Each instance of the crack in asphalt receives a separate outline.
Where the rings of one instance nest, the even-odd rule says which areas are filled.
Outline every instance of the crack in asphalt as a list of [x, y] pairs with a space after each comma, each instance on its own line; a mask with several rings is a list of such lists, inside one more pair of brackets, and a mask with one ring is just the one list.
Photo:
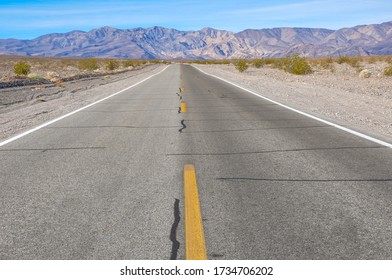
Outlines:
[[185, 122], [185, 120], [183, 120], [182, 119], [181, 124], [183, 127], [179, 129], [179, 132], [182, 133], [182, 129], [183, 131], [186, 127]]
[[174, 208], [174, 221], [172, 225], [170, 235], [170, 239], [172, 242], [172, 248], [170, 258], [170, 260], [176, 260], [177, 258], [178, 251], [180, 246], [180, 242], [177, 239], [177, 231], [180, 220], [180, 214], [179, 203], [179, 199], [175, 199]]

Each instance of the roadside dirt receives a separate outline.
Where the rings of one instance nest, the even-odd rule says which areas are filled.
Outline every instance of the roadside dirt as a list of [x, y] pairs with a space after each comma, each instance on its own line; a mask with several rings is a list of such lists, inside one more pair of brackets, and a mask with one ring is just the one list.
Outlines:
[[62, 82], [61, 86], [57, 86], [53, 83], [6, 88], [0, 89], [0, 140], [6, 140], [12, 136], [39, 125], [89, 104], [110, 95], [135, 83], [163, 69], [166, 65], [153, 64], [125, 72], [73, 80], [66, 82]]
[[252, 67], [240, 74], [232, 65], [195, 65], [206, 72], [223, 78], [284, 104], [319, 117], [379, 138], [388, 142], [392, 143], [392, 77], [383, 76], [383, 71], [387, 64], [379, 62], [374, 64], [365, 65], [361, 66], [372, 74], [369, 78], [360, 77], [358, 70], [346, 64], [339, 64], [335, 63], [333, 71], [318, 68], [313, 74], [302, 76], [293, 75], [280, 70], [267, 67], [259, 69]]

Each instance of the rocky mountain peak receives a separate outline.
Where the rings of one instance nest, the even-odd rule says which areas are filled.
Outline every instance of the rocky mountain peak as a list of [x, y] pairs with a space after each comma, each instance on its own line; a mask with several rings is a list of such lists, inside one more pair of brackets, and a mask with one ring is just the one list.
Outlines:
[[61, 34], [57, 33], [45, 35], [32, 40], [18, 40], [14, 39], [0, 40], [0, 53], [14, 55], [67, 56], [92, 57], [154, 58], [173, 59], [186, 58], [209, 59], [233, 58], [246, 57], [278, 57], [296, 53], [308, 56], [368, 55], [381, 55], [392, 54], [392, 21], [380, 24], [364, 25], [336, 30], [317, 28], [288, 28], [248, 29], [237, 33], [206, 27], [198, 31], [183, 31], [157, 26], [148, 28], [118, 29], [108, 26], [95, 29], [88, 32], [80, 31], [73, 31]]

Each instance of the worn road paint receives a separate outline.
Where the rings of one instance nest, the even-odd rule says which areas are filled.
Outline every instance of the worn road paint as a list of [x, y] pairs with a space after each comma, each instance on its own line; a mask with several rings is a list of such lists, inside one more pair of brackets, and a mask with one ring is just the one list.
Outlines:
[[184, 185], [185, 207], [185, 224], [186, 254], [186, 260], [207, 260], [207, 255], [201, 212], [197, 186], [196, 177], [195, 167], [190, 164], [184, 166]]
[[186, 102], [182, 101], [181, 101], [180, 105], [181, 109], [181, 113], [183, 113], [187, 112], [187, 106]]

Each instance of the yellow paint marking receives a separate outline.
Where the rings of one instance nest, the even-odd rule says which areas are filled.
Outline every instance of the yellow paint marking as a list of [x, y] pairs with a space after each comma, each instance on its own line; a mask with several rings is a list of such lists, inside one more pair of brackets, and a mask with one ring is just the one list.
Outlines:
[[196, 179], [196, 174], [194, 166], [189, 164], [184, 166], [184, 185], [185, 207], [185, 222], [186, 260], [207, 260], [207, 255], [204, 234], [201, 212]]
[[183, 113], [187, 112], [187, 106], [186, 102], [182, 101], [181, 100], [180, 106], [182, 114]]
[[185, 87], [181, 87], [180, 89], [180, 93], [183, 93], [185, 89], [183, 88]]

